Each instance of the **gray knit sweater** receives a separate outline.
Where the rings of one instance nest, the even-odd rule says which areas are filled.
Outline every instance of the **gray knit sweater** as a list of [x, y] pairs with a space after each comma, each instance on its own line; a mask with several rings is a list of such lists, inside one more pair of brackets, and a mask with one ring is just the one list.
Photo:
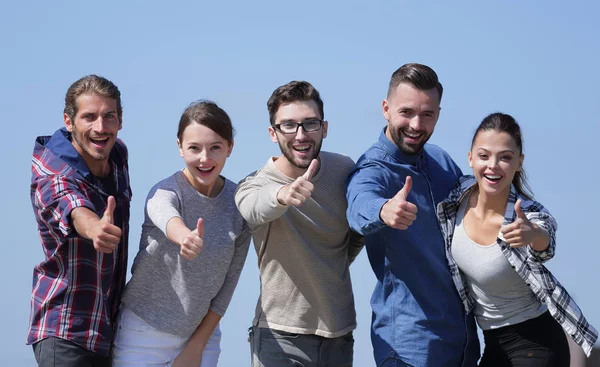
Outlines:
[[[248, 227], [235, 206], [234, 199], [235, 183], [225, 179], [225, 185], [216, 197], [207, 197], [197, 192], [180, 171], [154, 186], [148, 194], [139, 250], [132, 268], [132, 277], [126, 287], [122, 303], [150, 325], [161, 331], [187, 338], [195, 331], [209, 309], [222, 316], [226, 311], [245, 261], [250, 241], [250, 233]], [[181, 218], [189, 229], [195, 229], [199, 218], [204, 218], [203, 250], [194, 260], [187, 260], [180, 256], [180, 247], [170, 241], [165, 234], [168, 221], [175, 217]]]

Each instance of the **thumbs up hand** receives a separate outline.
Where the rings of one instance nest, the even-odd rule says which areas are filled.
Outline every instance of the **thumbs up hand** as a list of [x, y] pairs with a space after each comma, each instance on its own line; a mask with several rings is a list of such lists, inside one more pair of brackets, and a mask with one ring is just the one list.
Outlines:
[[197, 224], [196, 228], [187, 235], [184, 239], [181, 244], [180, 252], [181, 256], [187, 260], [194, 260], [201, 251], [203, 247], [204, 226], [204, 222], [202, 218], [199, 218]]
[[91, 240], [93, 241], [93, 245], [96, 250], [103, 253], [112, 253], [116, 248], [122, 236], [122, 230], [118, 227], [114, 225], [114, 212], [116, 205], [115, 197], [110, 196], [107, 203], [107, 207], [102, 217], [91, 229]]
[[525, 246], [529, 244], [532, 244], [542, 237], [547, 238], [545, 230], [530, 221], [522, 210], [521, 207], [521, 199], [518, 199], [514, 207], [515, 212], [517, 217], [513, 223], [503, 226], [500, 230], [506, 243], [515, 248]]
[[418, 209], [414, 204], [407, 201], [408, 195], [412, 188], [412, 180], [411, 176], [407, 176], [403, 188], [392, 198], [387, 201], [382, 207], [379, 215], [383, 222], [390, 227], [402, 230], [406, 230], [416, 220]]
[[311, 197], [314, 189], [314, 185], [310, 181], [318, 169], [319, 163], [317, 159], [313, 159], [305, 173], [290, 184], [284, 186], [277, 192], [277, 199], [282, 205], [300, 206], [308, 199]]

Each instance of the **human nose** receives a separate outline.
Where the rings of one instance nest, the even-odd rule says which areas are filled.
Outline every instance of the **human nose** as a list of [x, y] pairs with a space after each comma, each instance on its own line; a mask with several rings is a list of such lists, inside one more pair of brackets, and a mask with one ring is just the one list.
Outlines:
[[417, 114], [415, 114], [415, 115], [410, 121], [409, 125], [412, 130], [418, 131], [420, 130], [422, 126], [422, 122], [421, 117]]
[[491, 168], [496, 168], [498, 165], [499, 159], [495, 157], [491, 157], [488, 161], [488, 167]]
[[209, 153], [207, 149], [201, 149], [198, 154], [198, 158], [199, 158], [201, 162], [207, 161], [209, 156]]
[[296, 132], [296, 136], [297, 138], [301, 138], [308, 134], [306, 132], [304, 129], [304, 125], [298, 125], [297, 131]]
[[108, 122], [104, 117], [100, 116], [96, 119], [96, 120], [94, 124], [94, 130], [98, 133], [102, 133], [106, 131]]

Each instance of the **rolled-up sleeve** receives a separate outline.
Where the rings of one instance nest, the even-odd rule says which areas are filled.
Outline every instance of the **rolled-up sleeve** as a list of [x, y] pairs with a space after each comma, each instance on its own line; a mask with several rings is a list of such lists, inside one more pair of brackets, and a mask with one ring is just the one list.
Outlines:
[[553, 258], [555, 254], [557, 222], [546, 209], [543, 209], [539, 212], [534, 212], [526, 213], [527, 218], [533, 223], [539, 226], [548, 232], [549, 236], [549, 245], [544, 251], [537, 251], [530, 245], [527, 246], [530, 261], [538, 263], [543, 263]]
[[74, 209], [80, 207], [84, 207], [94, 212], [96, 211], [92, 203], [84, 193], [85, 189], [79, 186], [85, 184], [58, 174], [53, 176], [45, 176], [35, 180], [32, 186], [34, 197], [34, 209], [38, 218], [41, 218], [47, 225], [49, 229], [57, 227], [64, 237], [76, 235], [75, 229], [72, 224], [71, 214]]

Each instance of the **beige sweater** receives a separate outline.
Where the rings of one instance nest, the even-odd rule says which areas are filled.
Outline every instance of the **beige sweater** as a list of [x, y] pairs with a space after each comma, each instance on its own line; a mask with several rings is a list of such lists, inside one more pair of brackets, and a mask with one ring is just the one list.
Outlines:
[[299, 207], [281, 205], [275, 196], [281, 187], [294, 181], [280, 172], [275, 166], [272, 157], [262, 169], [251, 174], [240, 182], [235, 197], [236, 204], [252, 230], [253, 240], [257, 252], [261, 283], [261, 292], [253, 325], [299, 334], [313, 334], [330, 338], [341, 336], [356, 328], [356, 318], [349, 267], [350, 263], [362, 249], [364, 239], [350, 230], [346, 218], [347, 204], [345, 194], [347, 176], [354, 164], [350, 157], [332, 153], [320, 152], [320, 170], [311, 181], [314, 185], [312, 197]]

